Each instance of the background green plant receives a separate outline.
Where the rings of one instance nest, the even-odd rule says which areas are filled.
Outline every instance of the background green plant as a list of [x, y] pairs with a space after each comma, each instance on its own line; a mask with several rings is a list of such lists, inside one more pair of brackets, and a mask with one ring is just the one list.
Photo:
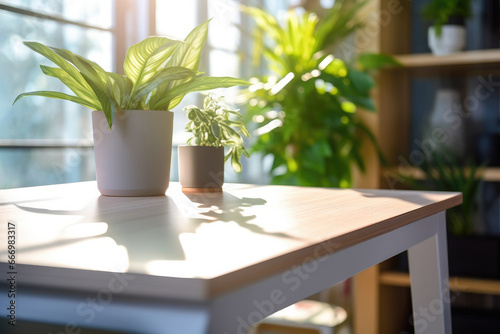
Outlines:
[[472, 15], [470, 3], [470, 0], [433, 0], [424, 7], [423, 13], [424, 18], [433, 21], [433, 25], [435, 29], [436, 36], [441, 36], [442, 32], [442, 26], [447, 23], [451, 16], [457, 16], [467, 18]]
[[407, 175], [401, 174], [400, 176], [404, 183], [416, 190], [425, 190], [448, 191], [462, 192], [463, 196], [463, 203], [459, 206], [447, 210], [447, 227], [449, 232], [455, 235], [467, 235], [473, 233], [473, 217], [476, 207], [476, 197], [481, 181], [482, 168], [478, 167], [471, 158], [464, 163], [460, 163], [451, 152], [443, 148], [440, 148], [433, 151], [424, 159], [422, 164], [415, 166], [420, 168], [424, 175], [423, 180], [412, 175]]
[[184, 110], [186, 111], [189, 121], [184, 129], [192, 135], [187, 142], [190, 145], [221, 147], [231, 147], [224, 158], [224, 162], [231, 158], [231, 165], [236, 172], [242, 172], [241, 158], [242, 154], [249, 158], [250, 154], [243, 145], [243, 140], [239, 132], [250, 138], [250, 134], [243, 122], [229, 119], [232, 115], [242, 119], [242, 115], [236, 110], [230, 110], [222, 103], [223, 99], [210, 92], [204, 100], [203, 110], [194, 105], [187, 106]]
[[[374, 111], [375, 107], [369, 91], [375, 86], [369, 71], [382, 66], [398, 64], [392, 57], [379, 54], [365, 54], [357, 59], [357, 64], [350, 64], [332, 55], [330, 48], [361, 27], [362, 23], [357, 17], [360, 8], [366, 5], [366, 0], [358, 3], [337, 0], [332, 8], [327, 11], [323, 19], [319, 20], [315, 13], [309, 12], [300, 15], [295, 11], [289, 11], [285, 21], [282, 25], [271, 15], [257, 8], [244, 7], [243, 10], [254, 18], [257, 26], [254, 36], [256, 57], [263, 55], [270, 75], [252, 79], [252, 85], [245, 96], [249, 104], [247, 121], [256, 120], [260, 122], [260, 134], [251, 150], [273, 157], [270, 175], [274, 184], [295, 184], [307, 186], [323, 186], [348, 187], [352, 185], [352, 166], [357, 165], [361, 170], [365, 169], [361, 149], [364, 137], [376, 144], [375, 138], [372, 133], [360, 119], [357, 112], [361, 108]], [[282, 88], [278, 89], [284, 82], [288, 82]]]
[[200, 62], [202, 50], [207, 37], [209, 21], [205, 21], [190, 32], [184, 41], [173, 40], [165, 37], [150, 37], [129, 48], [124, 63], [124, 69], [125, 75], [107, 72], [97, 64], [67, 50], [52, 47], [48, 47], [36, 42], [25, 42], [24, 44], [34, 51], [44, 56], [56, 64], [59, 68], [40, 65], [44, 74], [58, 79], [70, 89], [75, 95], [69, 95], [61, 92], [41, 91], [22, 93], [15, 99], [14, 103], [24, 96], [30, 96], [34, 95], [67, 100], [74, 102], [95, 110], [103, 110], [111, 129], [115, 113], [124, 110], [170, 110], [179, 104], [186, 94], [192, 92], [239, 85], [247, 85], [246, 81], [229, 77], [203, 77], [197, 72]]

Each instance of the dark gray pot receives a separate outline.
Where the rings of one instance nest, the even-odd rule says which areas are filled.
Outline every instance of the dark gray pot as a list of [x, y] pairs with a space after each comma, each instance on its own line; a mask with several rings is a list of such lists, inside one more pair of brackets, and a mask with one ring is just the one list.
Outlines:
[[222, 186], [224, 182], [224, 147], [196, 146], [178, 146], [179, 173], [179, 179], [180, 183], [183, 188], [191, 188], [195, 191], [222, 191]]

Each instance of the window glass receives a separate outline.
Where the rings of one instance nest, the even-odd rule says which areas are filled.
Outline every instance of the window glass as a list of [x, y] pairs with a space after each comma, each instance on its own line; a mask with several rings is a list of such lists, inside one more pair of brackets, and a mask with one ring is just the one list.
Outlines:
[[240, 62], [239, 55], [236, 53], [219, 50], [211, 50], [210, 53], [209, 63], [210, 65], [210, 76], [228, 76], [239, 77], [240, 70], [239, 69]]
[[241, 37], [240, 29], [241, 21], [241, 15], [242, 15], [237, 3], [229, 1], [213, 1], [208, 3], [208, 17], [211, 18], [208, 40], [211, 47], [236, 52], [239, 48]]
[[95, 180], [95, 167], [93, 149], [91, 148], [69, 148], [65, 149], [53, 148], [29, 149], [25, 148], [21, 149], [17, 148], [2, 148], [0, 151], [0, 189], [63, 183]]
[[[123, 5], [126, 1], [106, 0], [1, 0], [2, 4], [95, 27], [95, 29], [12, 12], [8, 10], [0, 10], [0, 126], [0, 188], [27, 186], [95, 179], [93, 151], [89, 144], [92, 138], [90, 110], [69, 102], [39, 97], [25, 97], [12, 107], [13, 99], [21, 92], [40, 90], [69, 91], [56, 79], [45, 76], [39, 68], [40, 64], [54, 66], [51, 62], [27, 48], [22, 42], [28, 40], [67, 49], [97, 62], [106, 70], [114, 71], [114, 34], [127, 34], [125, 31], [113, 31], [115, 6]], [[241, 31], [251, 31], [251, 20], [240, 13], [238, 0], [156, 0], [156, 22], [157, 34], [183, 40], [191, 30], [204, 20], [212, 18], [200, 68], [206, 75], [219, 76], [233, 76], [247, 79], [251, 76], [249, 63], [250, 41]], [[188, 120], [182, 108], [190, 104], [201, 105], [204, 95], [196, 93], [187, 94], [179, 106], [175, 107], [173, 146], [185, 143], [188, 135], [183, 129]], [[32, 140], [39, 144], [44, 140], [61, 141], [85, 141], [84, 147], [62, 148], [4, 147], [9, 141]], [[274, 14], [287, 8], [287, 1], [263, 1], [264, 6]], [[238, 88], [216, 90], [218, 94], [224, 95], [229, 103], [234, 101]], [[244, 168], [244, 173], [234, 176], [231, 181], [242, 180], [249, 170]], [[176, 164], [176, 146], [171, 159]], [[173, 165], [173, 181], [177, 177], [176, 169]], [[244, 159], [243, 164], [249, 163]]]
[[198, 18], [197, 16], [198, 0], [156, 0], [156, 26], [157, 34], [181, 40], [185, 38], [193, 28], [197, 26]]
[[[175, 0], [156, 0], [156, 34], [182, 40], [198, 25], [198, 0], [185, 0], [181, 1]], [[200, 100], [198, 93], [192, 93], [185, 96], [181, 103], [173, 109], [174, 113], [174, 123], [173, 146], [185, 144], [189, 135], [184, 131], [185, 124], [187, 124], [187, 117], [182, 109], [187, 105], [198, 104]], [[176, 164], [176, 150], [172, 153], [173, 168]], [[176, 179], [176, 169], [172, 168], [174, 179]], [[200, 71], [207, 71], [203, 69], [203, 61], [200, 67]]]
[[3, 74], [0, 78], [0, 139], [73, 139], [90, 138], [91, 134], [90, 121], [90, 110], [70, 102], [40, 97], [24, 97], [12, 106], [12, 102], [18, 94], [28, 91], [46, 90], [63, 91], [72, 95], [57, 79], [44, 75], [40, 69], [39, 64], [54, 66], [51, 62], [28, 48], [22, 42], [27, 40], [40, 42], [47, 45], [65, 48], [97, 62], [107, 70], [111, 70], [112, 54], [112, 36], [110, 32], [83, 28], [61, 24], [47, 20], [40, 20], [22, 15], [0, 11], [0, 51], [3, 60], [0, 64], [0, 70]]
[[47, 15], [59, 17], [63, 19], [90, 25], [107, 29], [111, 28], [113, 24], [113, 16], [114, 0], [87, 0], [83, 1], [67, 0], [2, 0], [3, 3], [10, 6], [32, 11], [43, 15]]
[[[220, 50], [212, 49], [209, 54], [209, 74], [212, 76], [228, 76], [245, 79], [249, 79], [243, 77], [240, 75], [241, 59], [240, 54], [238, 53], [229, 52]], [[222, 88], [213, 90], [215, 94], [220, 96], [224, 96], [225, 100], [230, 103], [235, 101], [237, 96], [240, 89], [239, 87], [232, 87], [228, 88]]]
[[[82, 181], [95, 179], [93, 151], [90, 143], [92, 139], [90, 110], [70, 102], [40, 97], [26, 97], [11, 105], [16, 96], [22, 92], [42, 90], [62, 91], [66, 93], [73, 94], [56, 79], [43, 74], [39, 65], [56, 66], [24, 45], [22, 41], [35, 41], [51, 46], [67, 49], [97, 62], [107, 70], [113, 70], [113, 35], [110, 31], [86, 28], [75, 25], [25, 15], [0, 9], [0, 94], [0, 140], [4, 146], [0, 150], [0, 188], [31, 186], [55, 183]], [[47, 3], [44, 14], [52, 14], [63, 8], [59, 13], [67, 19], [79, 19], [71, 13], [79, 12], [82, 16], [91, 15], [92, 11], [83, 11], [83, 1], [8, 1], [8, 5], [18, 5], [34, 10]], [[110, 1], [102, 0], [102, 13], [94, 17], [106, 16], [111, 23], [112, 16], [109, 7]], [[72, 142], [84, 142], [84, 147], [60, 148], [68, 140]], [[60, 146], [53, 148], [20, 147], [24, 145], [43, 146], [47, 140]], [[88, 1], [88, 7], [97, 6], [98, 2]], [[32, 140], [27, 144], [18, 140]], [[13, 143], [18, 146], [4, 147]]]

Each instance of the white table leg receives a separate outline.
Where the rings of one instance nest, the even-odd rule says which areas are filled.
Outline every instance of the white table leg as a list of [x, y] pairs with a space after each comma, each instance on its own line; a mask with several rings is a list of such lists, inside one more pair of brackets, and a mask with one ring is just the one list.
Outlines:
[[[246, 334], [251, 326], [273, 313], [283, 308], [331, 286], [399, 253], [432, 237], [436, 234], [436, 216], [430, 216], [379, 236], [322, 257], [316, 258], [310, 257], [310, 261], [304, 261], [301, 265], [297, 265], [290, 269], [216, 298], [211, 304], [211, 320], [210, 329], [207, 334]], [[335, 248], [335, 243], [326, 242], [318, 247]]]
[[448, 264], [447, 253], [446, 230], [445, 211], [433, 216], [435, 220], [436, 234], [432, 237], [412, 247], [408, 250], [411, 284], [411, 292], [413, 308], [413, 321], [416, 333], [435, 333], [446, 334], [451, 333], [451, 317], [450, 306]]

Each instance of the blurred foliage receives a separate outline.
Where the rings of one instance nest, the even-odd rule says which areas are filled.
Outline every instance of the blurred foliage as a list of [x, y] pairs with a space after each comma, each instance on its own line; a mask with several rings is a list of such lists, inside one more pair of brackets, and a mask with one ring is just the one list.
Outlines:
[[272, 156], [273, 161], [270, 173], [273, 184], [288, 184], [308, 186], [347, 187], [352, 186], [352, 166], [357, 165], [363, 172], [366, 168], [362, 155], [363, 138], [368, 138], [382, 157], [373, 134], [358, 116], [359, 107], [374, 112], [375, 106], [369, 92], [375, 84], [370, 71], [381, 67], [399, 65], [391, 56], [377, 54], [362, 54], [353, 65], [331, 54], [330, 49], [363, 26], [356, 13], [367, 3], [337, 0], [321, 20], [312, 12], [299, 13], [294, 10], [288, 11], [284, 24], [280, 24], [275, 17], [258, 8], [243, 7], [244, 11], [254, 18], [257, 26], [254, 35], [255, 68], [260, 65], [261, 55], [266, 61], [267, 72], [273, 74], [250, 79], [252, 84], [245, 95], [249, 108], [245, 116], [247, 121], [258, 123], [257, 139], [251, 150]]
[[471, 7], [470, 0], [431, 0], [425, 7], [422, 13], [425, 18], [432, 21], [435, 29], [436, 36], [441, 36], [442, 32], [442, 26], [448, 23], [449, 19], [454, 16], [457, 17], [468, 18], [472, 16], [472, 12]]
[[422, 171], [424, 175], [424, 179], [413, 177], [415, 176], [401, 174], [400, 176], [403, 182], [414, 189], [421, 190], [447, 191], [462, 192], [463, 196], [463, 203], [459, 206], [447, 210], [446, 214], [448, 231], [455, 235], [466, 235], [474, 233], [473, 224], [473, 218], [476, 208], [476, 197], [481, 181], [482, 167], [478, 167], [472, 159], [467, 159], [464, 163], [460, 163], [451, 152], [443, 148], [437, 148], [428, 154], [421, 164], [413, 167], [419, 167]]

